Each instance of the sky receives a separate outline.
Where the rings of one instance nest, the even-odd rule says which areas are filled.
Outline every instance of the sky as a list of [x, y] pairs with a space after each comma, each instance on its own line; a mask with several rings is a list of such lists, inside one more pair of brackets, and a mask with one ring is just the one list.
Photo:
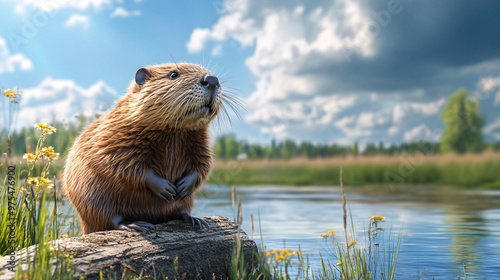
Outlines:
[[[241, 120], [232, 114], [232, 126], [213, 126], [212, 137], [231, 133], [252, 143], [268, 144], [272, 139], [348, 144], [353, 143], [398, 143], [417, 140], [438, 141], [444, 126], [439, 116], [450, 94], [461, 88], [467, 89], [472, 99], [479, 101], [486, 121], [483, 133], [487, 141], [500, 141], [500, 1], [429, 1], [407, 0], [368, 1], [358, 0], [305, 1], [291, 0], [213, 0], [194, 1], [109, 0], [0, 0], [0, 89], [20, 87], [22, 94], [16, 126], [20, 127], [54, 120], [72, 121], [77, 113], [90, 115], [108, 110], [124, 95], [137, 70], [144, 66], [176, 61], [202, 64], [225, 81], [223, 88], [243, 99], [246, 108], [240, 110]], [[0, 124], [5, 125], [6, 102], [1, 107], [3, 120]]]

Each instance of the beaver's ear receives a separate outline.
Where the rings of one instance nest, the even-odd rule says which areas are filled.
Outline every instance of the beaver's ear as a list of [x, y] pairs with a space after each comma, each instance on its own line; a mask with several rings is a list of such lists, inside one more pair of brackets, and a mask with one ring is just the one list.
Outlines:
[[150, 75], [149, 71], [145, 68], [142, 68], [137, 71], [135, 76], [135, 80], [138, 85], [142, 85], [147, 82], [146, 81], [150, 79]]

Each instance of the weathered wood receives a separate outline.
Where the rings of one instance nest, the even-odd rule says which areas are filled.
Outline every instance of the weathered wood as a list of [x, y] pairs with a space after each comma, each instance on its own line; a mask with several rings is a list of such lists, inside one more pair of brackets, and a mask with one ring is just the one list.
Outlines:
[[[211, 229], [195, 230], [181, 221], [173, 221], [156, 226], [157, 228], [146, 233], [129, 232], [116, 230], [112, 231], [98, 232], [79, 237], [58, 239], [55, 243], [55, 247], [73, 256], [72, 261], [76, 266], [76, 278], [86, 274], [87, 279], [98, 279], [100, 270], [106, 275], [116, 275], [116, 279], [121, 279], [123, 272], [144, 276], [162, 273], [170, 279], [174, 279], [175, 271], [174, 261], [177, 257], [178, 275], [186, 274], [186, 279], [228, 279], [231, 266], [231, 256], [235, 239], [238, 234], [237, 225], [224, 217], [205, 217]], [[254, 251], [257, 247], [254, 241], [250, 240], [244, 232], [240, 231], [239, 235], [244, 252], [246, 263], [250, 269], [256, 266]], [[11, 279], [14, 274], [5, 269], [9, 257], [0, 258], [0, 279]], [[29, 247], [28, 251], [32, 252], [33, 248]], [[25, 262], [26, 253], [22, 256]]]

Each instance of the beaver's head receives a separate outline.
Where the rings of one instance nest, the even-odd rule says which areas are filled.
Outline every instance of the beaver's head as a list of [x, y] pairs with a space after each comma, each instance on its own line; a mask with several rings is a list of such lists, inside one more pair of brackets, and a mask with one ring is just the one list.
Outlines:
[[222, 106], [221, 87], [219, 80], [213, 73], [201, 66], [187, 63], [180, 64], [164, 64], [145, 67], [137, 71], [127, 96], [130, 115], [135, 121], [157, 128], [177, 128], [196, 129], [209, 124], [217, 115]]

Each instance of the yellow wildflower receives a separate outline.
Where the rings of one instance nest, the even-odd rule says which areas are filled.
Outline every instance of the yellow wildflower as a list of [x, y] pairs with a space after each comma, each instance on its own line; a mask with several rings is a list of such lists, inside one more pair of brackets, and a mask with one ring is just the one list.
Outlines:
[[49, 127], [49, 125], [45, 123], [38, 123], [32, 126], [35, 128], [41, 129], [41, 130]]
[[43, 148], [40, 150], [40, 153], [49, 153], [54, 152], [54, 148], [51, 146]]
[[33, 154], [31, 153], [27, 153], [23, 155], [23, 159], [25, 159], [29, 162], [35, 162], [37, 157]]
[[385, 221], [385, 217], [378, 215], [374, 215], [369, 218], [369, 219], [374, 221], [375, 222], [381, 222]]
[[328, 231], [327, 231], [323, 233], [318, 234], [318, 236], [320, 236], [326, 238], [330, 237], [334, 237], [335, 233], [335, 230], [330, 230]]
[[39, 181], [37, 177], [31, 177], [27, 179], [27, 183], [31, 185], [31, 184], [35, 184], [38, 185], [39, 183]]
[[36, 128], [40, 129], [43, 133], [51, 134], [55, 132], [56, 132], [56, 128], [49, 125], [45, 123], [38, 123], [32, 126], [35, 128]]
[[273, 255], [277, 253], [272, 249], [270, 251], [265, 253], [265, 257], [273, 256]]
[[350, 248], [358, 243], [354, 240], [350, 242], [347, 247]]
[[60, 154], [54, 152], [54, 148], [50, 146], [51, 147], [46, 147], [41, 149], [39, 155], [39, 157], [44, 157], [42, 158], [56, 160], [59, 156]]
[[61, 237], [64, 238], [69, 238], [69, 235], [67, 234], [62, 234]]
[[33, 185], [36, 187], [45, 186], [48, 188], [53, 188], [52, 180], [42, 177], [29, 177], [26, 182], [31, 185]]
[[276, 263], [279, 263], [280, 260], [288, 261], [289, 259], [287, 256], [283, 255], [278, 255], [275, 257]]
[[342, 264], [342, 262], [340, 261], [336, 264], [339, 266], [343, 265]]
[[13, 100], [11, 99], [16, 99], [18, 95], [20, 94], [14, 91], [15, 90], [8, 89], [3, 91], [4, 96], [5, 96], [10, 99]]
[[270, 251], [266, 252], [265, 251], [265, 256], [268, 257], [275, 256], [276, 263], [277, 262], [279, 262], [281, 260], [289, 260], [289, 256], [299, 255], [300, 254], [300, 250], [295, 252], [289, 249], [280, 250], [276, 250], [272, 249]]
[[48, 134], [52, 134], [52, 133], [56, 132], [56, 128], [52, 127], [50, 127], [43, 130], [43, 131]]

